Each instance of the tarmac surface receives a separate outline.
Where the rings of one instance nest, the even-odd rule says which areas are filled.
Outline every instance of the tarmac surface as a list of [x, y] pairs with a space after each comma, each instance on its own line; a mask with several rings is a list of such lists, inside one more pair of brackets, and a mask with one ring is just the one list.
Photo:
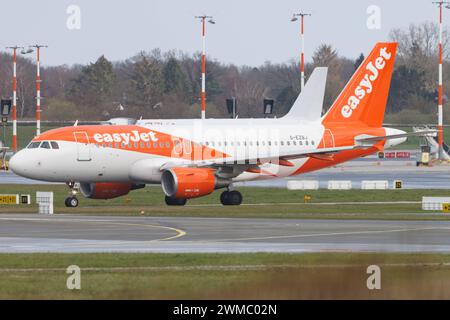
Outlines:
[[138, 217], [59, 215], [47, 216], [39, 215], [1, 214], [0, 219], [0, 253], [65, 252], [162, 252], [166, 253], [213, 252], [237, 253], [242, 252], [430, 252], [450, 253], [450, 222], [440, 221], [399, 221], [321, 220], [255, 219], [225, 218], [151, 217]]

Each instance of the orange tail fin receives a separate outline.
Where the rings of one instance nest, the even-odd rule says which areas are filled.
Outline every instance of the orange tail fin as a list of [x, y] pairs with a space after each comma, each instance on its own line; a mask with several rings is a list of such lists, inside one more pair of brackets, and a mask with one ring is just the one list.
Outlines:
[[373, 50], [360, 66], [330, 109], [324, 116], [322, 121], [324, 125], [331, 123], [348, 123], [361, 122], [366, 125], [372, 127], [381, 127], [383, 122], [393, 69], [397, 48], [397, 43], [377, 43]]

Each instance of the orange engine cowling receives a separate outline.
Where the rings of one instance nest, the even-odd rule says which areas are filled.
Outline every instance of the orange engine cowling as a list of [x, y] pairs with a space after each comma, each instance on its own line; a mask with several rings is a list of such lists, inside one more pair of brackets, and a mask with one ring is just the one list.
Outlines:
[[126, 195], [132, 190], [140, 188], [141, 186], [125, 183], [118, 183], [103, 182], [99, 183], [80, 183], [80, 188], [81, 192], [85, 197], [93, 199], [110, 199], [115, 198]]
[[162, 174], [161, 182], [164, 193], [170, 197], [183, 199], [187, 199], [199, 197], [207, 195], [211, 193], [216, 189], [228, 185], [229, 183], [224, 181], [220, 181], [215, 177], [213, 169], [203, 168], [172, 168], [164, 171]]

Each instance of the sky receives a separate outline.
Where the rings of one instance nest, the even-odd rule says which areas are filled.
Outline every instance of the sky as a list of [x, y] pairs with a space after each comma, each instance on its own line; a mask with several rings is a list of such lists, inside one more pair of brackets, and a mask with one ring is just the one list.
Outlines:
[[[298, 58], [300, 50], [300, 22], [290, 22], [293, 13], [302, 11], [313, 14], [305, 20], [306, 61], [310, 61], [314, 50], [322, 43], [330, 44], [343, 56], [354, 59], [361, 53], [368, 53], [376, 42], [389, 40], [389, 33], [392, 28], [406, 28], [412, 23], [437, 20], [439, 10], [427, 0], [275, 0], [113, 0], [16, 0], [1, 1], [2, 23], [0, 49], [13, 45], [48, 44], [48, 48], [42, 50], [42, 65], [83, 64], [94, 62], [101, 54], [113, 61], [123, 60], [131, 57], [143, 50], [148, 51], [158, 47], [163, 51], [176, 50], [191, 53], [201, 51], [201, 24], [193, 16], [206, 14], [214, 16], [215, 25], [207, 24], [207, 56], [228, 64], [258, 66], [268, 61], [279, 63]], [[450, 24], [450, 9], [447, 16]], [[71, 8], [79, 9], [79, 14]]]

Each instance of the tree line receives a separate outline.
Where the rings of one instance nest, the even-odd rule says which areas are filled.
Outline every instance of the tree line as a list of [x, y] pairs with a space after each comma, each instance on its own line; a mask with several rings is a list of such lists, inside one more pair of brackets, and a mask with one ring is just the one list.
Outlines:
[[[89, 65], [57, 66], [42, 67], [43, 120], [101, 120], [113, 117], [176, 118], [196, 118], [200, 117], [201, 55], [197, 53], [191, 55], [178, 51], [163, 52], [156, 49], [149, 52], [142, 52], [129, 59], [113, 62], [102, 56]], [[406, 29], [391, 30], [390, 40], [399, 42], [399, 46], [387, 109], [386, 122], [407, 123], [434, 123], [436, 118], [438, 66], [438, 26], [430, 22], [412, 25]], [[280, 117], [286, 114], [300, 92], [300, 81], [299, 62], [294, 60], [276, 64], [269, 62], [257, 67], [238, 66], [211, 59], [206, 64], [207, 75], [207, 117], [221, 118], [228, 117], [225, 99], [236, 96], [238, 103], [238, 115], [242, 118], [263, 116], [263, 99], [275, 99], [275, 116]], [[306, 64], [306, 76], [317, 66], [327, 66], [329, 70], [323, 111], [330, 107], [351, 76], [364, 59], [363, 53], [355, 59], [343, 58], [332, 45], [322, 44], [314, 52], [310, 63]], [[33, 118], [35, 113], [35, 66], [33, 60], [18, 56], [18, 117], [24, 119]], [[12, 96], [12, 56], [8, 53], [0, 53], [0, 95], [8, 97]], [[448, 62], [450, 57], [449, 42], [449, 31], [444, 30], [444, 92], [450, 88], [450, 66]], [[450, 116], [445, 111], [446, 120], [450, 122]]]

